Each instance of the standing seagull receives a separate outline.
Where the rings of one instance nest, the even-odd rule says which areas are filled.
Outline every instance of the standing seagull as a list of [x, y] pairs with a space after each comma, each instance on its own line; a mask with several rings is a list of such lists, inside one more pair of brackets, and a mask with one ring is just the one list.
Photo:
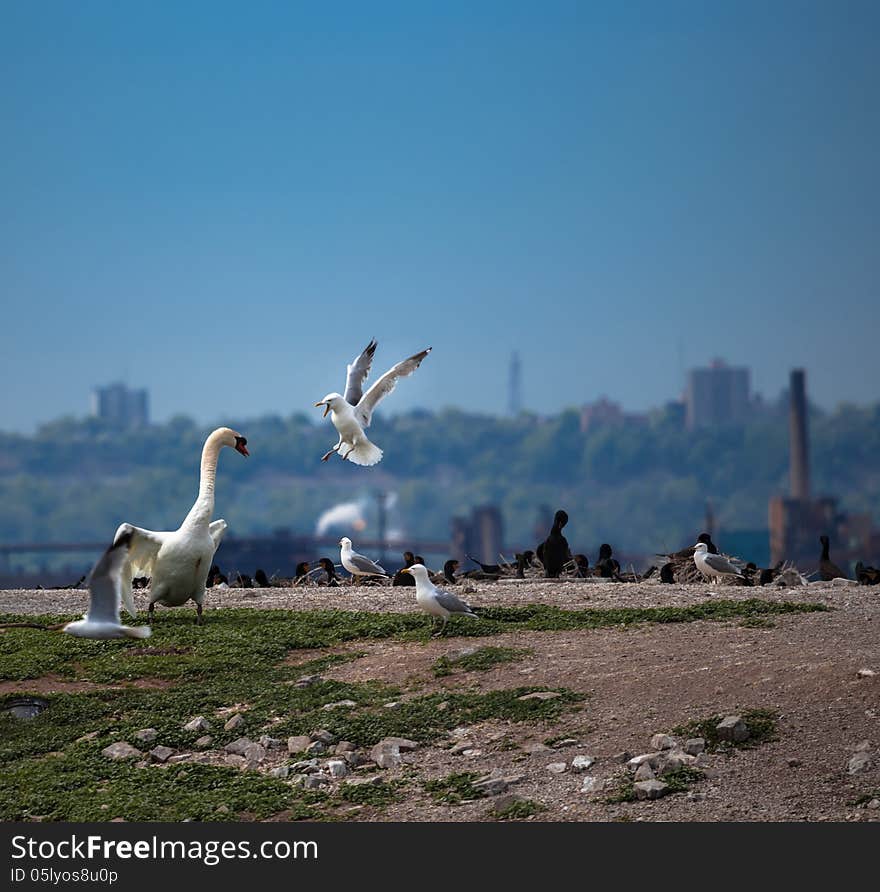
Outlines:
[[126, 638], [145, 638], [151, 636], [150, 626], [131, 627], [120, 624], [120, 608], [123, 591], [123, 572], [126, 567], [134, 533], [130, 532], [117, 538], [96, 563], [89, 578], [90, 598], [89, 608], [83, 619], [66, 624], [61, 631], [77, 637], [97, 639]]
[[364, 576], [387, 576], [386, 571], [381, 566], [364, 556], [352, 550], [352, 541], [344, 536], [339, 542], [341, 549], [341, 564], [353, 577]]
[[742, 571], [723, 556], [709, 553], [708, 546], [705, 542], [698, 542], [694, 547], [693, 559], [697, 568], [703, 575], [713, 581], [726, 575], [731, 575], [739, 577], [743, 577]]
[[412, 374], [432, 349], [428, 348], [398, 363], [383, 375], [363, 394], [363, 384], [370, 371], [377, 343], [372, 339], [357, 359], [347, 366], [347, 378], [344, 396], [334, 392], [328, 394], [320, 401], [316, 403], [316, 407], [325, 406], [324, 417], [331, 413], [331, 420], [339, 435], [339, 442], [321, 458], [326, 462], [334, 452], [338, 452], [343, 460], [349, 460], [360, 466], [371, 466], [377, 464], [382, 458], [384, 452], [368, 440], [364, 432], [370, 425], [373, 412], [377, 404], [394, 390], [398, 379]]
[[[443, 620], [443, 624], [439, 632], [435, 633], [433, 637], [439, 637], [445, 630], [450, 616], [455, 615], [466, 616], [477, 618], [471, 607], [452, 594], [436, 587], [430, 580], [427, 568], [421, 564], [415, 564], [400, 571], [410, 574], [415, 578], [416, 586], [416, 601], [419, 607], [433, 618], [439, 617]], [[434, 623], [432, 618], [432, 629]]]

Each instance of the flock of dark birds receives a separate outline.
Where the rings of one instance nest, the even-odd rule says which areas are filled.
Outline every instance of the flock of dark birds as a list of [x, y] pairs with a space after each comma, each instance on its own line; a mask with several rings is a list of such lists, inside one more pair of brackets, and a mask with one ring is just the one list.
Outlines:
[[[703, 583], [704, 578], [694, 561], [695, 545], [670, 554], [658, 554], [659, 560], [642, 573], [623, 570], [609, 543], [600, 544], [596, 561], [592, 566], [586, 554], [572, 552], [563, 531], [570, 517], [563, 509], [555, 513], [549, 535], [533, 549], [515, 553], [513, 561], [502, 560], [496, 564], [485, 563], [472, 556], [466, 556], [475, 566], [460, 572], [460, 561], [448, 559], [441, 570], [431, 573], [431, 580], [438, 585], [452, 585], [469, 580], [494, 581], [502, 579], [548, 578], [596, 578], [617, 582], [640, 582], [657, 574], [661, 583]], [[298, 563], [293, 577], [268, 576], [264, 570], [258, 568], [253, 576], [234, 572], [229, 578], [214, 564], [208, 578], [208, 587], [240, 588], [293, 587], [305, 585], [338, 585], [346, 580], [337, 571], [340, 566], [327, 557], [322, 557], [314, 565], [306, 561]], [[724, 578], [729, 584], [759, 586], [773, 583], [787, 569], [784, 561], [767, 568], [726, 555], [738, 571]], [[822, 535], [820, 539], [821, 550], [815, 576], [824, 581], [849, 577], [830, 557], [830, 537]], [[408, 550], [403, 553], [403, 565], [390, 575], [392, 586], [415, 586], [413, 575], [402, 572], [416, 564], [428, 565], [423, 557]], [[880, 585], [880, 569], [858, 562], [855, 567], [855, 580], [864, 585]], [[703, 532], [697, 538], [697, 543], [705, 543], [709, 555], [720, 555], [719, 550], [709, 533]], [[387, 583], [387, 577], [360, 577], [357, 581], [368, 584]], [[148, 583], [147, 579], [135, 580], [135, 585]]]
[[[622, 570], [610, 544], [601, 544], [593, 567], [585, 553], [572, 553], [563, 531], [570, 517], [563, 509], [555, 513], [549, 535], [533, 549], [515, 553], [513, 561], [491, 564], [466, 556], [476, 567], [459, 572], [460, 562], [454, 559], [446, 560], [441, 571], [431, 572], [431, 581], [439, 585], [452, 585], [469, 580], [495, 581], [505, 578], [523, 579], [527, 578], [599, 578], [616, 582], [641, 582], [659, 572], [660, 583], [696, 583], [705, 581], [694, 561], [694, 545], [670, 554], [657, 554], [662, 560], [652, 565], [643, 573]], [[295, 587], [305, 585], [337, 586], [347, 580], [336, 571], [341, 567], [328, 557], [321, 557], [313, 567], [309, 561], [298, 562], [293, 577], [268, 576], [263, 569], [257, 569], [253, 576], [236, 572], [227, 577], [215, 563], [208, 574], [207, 587], [244, 588]], [[773, 583], [786, 569], [784, 561], [765, 569], [726, 554], [739, 573], [725, 578], [730, 584], [760, 586]], [[830, 538], [824, 534], [820, 539], [821, 550], [815, 575], [823, 581], [850, 577], [830, 558]], [[402, 572], [416, 564], [428, 565], [423, 556], [405, 550], [402, 566], [390, 576], [392, 586], [415, 586], [413, 575]], [[880, 585], [880, 569], [860, 563], [855, 564], [855, 579], [862, 585]], [[697, 542], [706, 544], [709, 555], [721, 554], [708, 532], [697, 536]], [[137, 577], [132, 582], [133, 588], [146, 588], [150, 582], [149, 577]], [[386, 577], [360, 577], [355, 581], [375, 584], [384, 583]], [[85, 575], [75, 583], [57, 588], [76, 589], [87, 584]]]

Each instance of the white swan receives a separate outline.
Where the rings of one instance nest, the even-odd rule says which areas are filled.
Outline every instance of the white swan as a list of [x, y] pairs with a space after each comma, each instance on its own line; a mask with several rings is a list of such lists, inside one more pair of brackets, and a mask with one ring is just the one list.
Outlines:
[[97, 639], [132, 638], [147, 638], [151, 633], [149, 626], [131, 627], [120, 624], [120, 603], [124, 586], [123, 582], [132, 535], [119, 536], [96, 562], [89, 576], [90, 599], [89, 608], [83, 619], [66, 624], [61, 631], [77, 637]]
[[152, 579], [148, 618], [152, 621], [155, 603], [167, 606], [180, 606], [192, 598], [197, 608], [197, 623], [201, 622], [205, 585], [213, 557], [227, 528], [226, 520], [211, 521], [214, 505], [214, 493], [217, 463], [220, 451], [225, 445], [248, 457], [247, 440], [237, 432], [225, 427], [216, 429], [208, 437], [202, 450], [199, 493], [196, 501], [178, 530], [171, 532], [157, 532], [136, 527], [128, 523], [121, 524], [114, 537], [114, 545], [131, 533], [127, 565], [123, 573], [122, 600], [129, 613], [134, 617], [135, 609], [130, 581], [134, 575], [149, 575]]

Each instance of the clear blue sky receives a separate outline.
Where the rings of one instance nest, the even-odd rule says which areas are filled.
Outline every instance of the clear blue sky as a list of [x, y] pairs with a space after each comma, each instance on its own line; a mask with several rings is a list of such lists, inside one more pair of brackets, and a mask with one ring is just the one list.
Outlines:
[[225, 3], [9, 2], [0, 2], [0, 293], [2, 297], [0, 429], [25, 429], [61, 414], [86, 412], [90, 386], [120, 378], [150, 389], [157, 419], [182, 411], [204, 421], [302, 409], [343, 383], [344, 364], [374, 335], [380, 340], [377, 367], [430, 344], [435, 352], [386, 404], [389, 410], [419, 405], [504, 410], [509, 352], [522, 353], [526, 407], [546, 413], [606, 394], [635, 410], [661, 403], [681, 389], [681, 369], [719, 356], [753, 367], [756, 388], [775, 396], [793, 365], [807, 366], [811, 396], [824, 406], [880, 399], [878, 208], [880, 204], [880, 3], [664, 2]]

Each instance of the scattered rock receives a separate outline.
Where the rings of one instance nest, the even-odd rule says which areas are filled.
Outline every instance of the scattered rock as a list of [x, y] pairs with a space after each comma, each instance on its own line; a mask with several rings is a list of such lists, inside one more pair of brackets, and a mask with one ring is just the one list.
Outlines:
[[701, 792], [695, 791], [689, 791], [687, 794], [687, 799], [693, 801], [703, 801], [705, 798], [705, 794]]
[[[168, 764], [177, 764], [183, 762], [192, 760], [192, 753], [181, 753], [183, 754], [172, 755], [167, 759]], [[177, 777], [182, 777], [182, 774]]]
[[246, 767], [251, 769], [256, 768], [265, 757], [266, 753], [265, 749], [259, 743], [253, 742], [245, 749], [243, 754], [246, 762]]
[[604, 779], [592, 776], [584, 777], [580, 792], [583, 793], [596, 793], [600, 792], [604, 789], [605, 783]]
[[488, 796], [495, 796], [506, 792], [508, 788], [508, 782], [501, 778], [486, 777], [473, 783], [473, 788]]
[[652, 766], [659, 775], [670, 771], [674, 771], [684, 766], [696, 763], [696, 757], [687, 754], [681, 750], [667, 750], [660, 753], [656, 761], [651, 763]]
[[235, 730], [244, 725], [245, 723], [245, 718], [240, 713], [236, 713], [228, 719], [224, 725], [224, 730], [229, 731]]
[[863, 668], [857, 671], [857, 676], [861, 678], [870, 678], [876, 676], [876, 672], [868, 668]]
[[396, 746], [403, 752], [408, 752], [413, 751], [418, 748], [419, 744], [416, 742], [405, 738], [395, 737], [388, 737], [379, 742], [382, 743]]
[[872, 748], [870, 741], [866, 740], [862, 740], [854, 747], [853, 752], [870, 752]]
[[716, 725], [716, 732], [721, 740], [737, 743], [745, 741], [750, 735], [748, 727], [741, 717], [736, 715], [726, 717]]
[[866, 805], [866, 808], [872, 810], [880, 810], [880, 799], [876, 798], [872, 798]]
[[696, 756], [695, 765], [702, 768], [707, 766], [711, 764], [711, 760], [708, 753], [704, 751]]
[[122, 760], [132, 758], [138, 758], [142, 756], [142, 752], [127, 742], [120, 741], [107, 746], [102, 751], [102, 755], [107, 758], [115, 760]]
[[650, 763], [646, 761], [639, 766], [635, 774], [635, 780], [639, 782], [655, 779], [655, 773], [651, 767]]
[[347, 752], [353, 752], [356, 748], [354, 744], [348, 741], [341, 741], [336, 744], [335, 749], [335, 753], [340, 754]]
[[303, 777], [302, 786], [305, 789], [317, 789], [325, 785], [329, 782], [327, 778], [317, 774], [312, 774]]
[[326, 744], [319, 740], [315, 740], [310, 743], [305, 752], [311, 756], [320, 755], [326, 752], [327, 748]]
[[553, 749], [558, 749], [576, 745], [578, 744], [578, 740], [574, 738], [564, 738], [553, 743], [552, 746]]
[[656, 765], [661, 753], [656, 752], [652, 752], [639, 755], [628, 760], [627, 767], [632, 771], [636, 771], [643, 763], [649, 763], [653, 767]]
[[276, 749], [282, 747], [283, 743], [281, 739], [271, 737], [267, 735], [262, 735], [259, 739], [258, 743], [266, 749]]
[[612, 756], [612, 761], [620, 763], [625, 763], [629, 761], [632, 757], [631, 753], [625, 750], [617, 753]]
[[209, 748], [213, 741], [213, 739], [210, 735], [206, 735], [199, 738], [195, 741], [195, 747], [200, 749], [204, 749]]
[[96, 739], [100, 735], [100, 731], [96, 731], [88, 732], [88, 733], [77, 738], [76, 742], [79, 743], [88, 741]]
[[566, 762], [554, 762], [547, 765], [546, 768], [549, 771], [554, 774], [561, 774], [566, 771], [568, 766]]
[[343, 781], [346, 786], [372, 786], [381, 785], [383, 782], [381, 776], [377, 775], [363, 778], [354, 778]]
[[321, 707], [322, 711], [331, 711], [338, 708], [347, 708], [356, 707], [357, 703], [349, 699], [343, 700], [325, 704]]
[[705, 742], [704, 738], [691, 738], [686, 741], [684, 748], [684, 752], [695, 757], [705, 751]]
[[310, 736], [311, 740], [322, 743], [327, 747], [334, 745], [338, 738], [326, 729], [321, 729], [311, 733]]
[[300, 688], [305, 688], [323, 681], [322, 675], [308, 675], [302, 677], [295, 682], [295, 687]]
[[450, 748], [449, 752], [456, 755], [462, 753], [466, 750], [470, 749], [474, 746], [471, 742], [467, 741], [461, 741]]
[[651, 738], [650, 744], [652, 749], [657, 751], [664, 750], [673, 749], [678, 747], [678, 741], [668, 734], [658, 733]]
[[586, 771], [595, 763], [595, 759], [591, 756], [587, 755], [579, 755], [574, 757], [571, 764], [571, 768], [573, 772], [581, 772]]
[[294, 763], [290, 766], [292, 771], [305, 774], [317, 772], [319, 769], [319, 764], [317, 759], [311, 759], [307, 760], [302, 760]]
[[239, 738], [224, 746], [224, 751], [228, 754], [242, 756], [244, 757], [248, 748], [252, 746], [258, 746], [255, 742], [247, 738]]
[[310, 737], [306, 735], [291, 736], [287, 740], [287, 746], [289, 754], [295, 754], [303, 752], [309, 747], [312, 742]]
[[372, 749], [370, 753], [370, 757], [375, 764], [382, 768], [391, 768], [399, 766], [402, 762], [399, 745], [384, 740], [376, 744]]
[[635, 793], [638, 800], [650, 800], [659, 799], [668, 792], [669, 786], [665, 782], [654, 779], [638, 782], [634, 784]]
[[467, 757], [476, 757], [482, 755], [483, 750], [476, 748], [467, 748], [461, 754]]
[[224, 757], [225, 764], [235, 767], [240, 767], [244, 765], [245, 761], [244, 757], [239, 755], [231, 754], [226, 754]]
[[857, 774], [871, 767], [872, 763], [872, 758], [870, 752], [858, 751], [849, 759], [847, 769], [849, 774]]
[[327, 769], [331, 777], [337, 779], [347, 776], [349, 772], [348, 767], [345, 761], [340, 759], [341, 760], [330, 760], [327, 764]]
[[161, 763], [167, 762], [170, 757], [174, 755], [174, 750], [168, 746], [158, 745], [149, 752], [150, 757], [155, 761]]
[[141, 743], [151, 743], [157, 739], [158, 733], [156, 729], [152, 728], [145, 728], [137, 731], [134, 736], [137, 741]]
[[184, 725], [183, 730], [191, 732], [206, 732], [210, 730], [210, 723], [202, 716], [197, 716]]
[[544, 701], [560, 697], [562, 695], [558, 692], [550, 691], [543, 691], [539, 692], [535, 692], [524, 695], [517, 698], [520, 701], [524, 701], [537, 700]]

